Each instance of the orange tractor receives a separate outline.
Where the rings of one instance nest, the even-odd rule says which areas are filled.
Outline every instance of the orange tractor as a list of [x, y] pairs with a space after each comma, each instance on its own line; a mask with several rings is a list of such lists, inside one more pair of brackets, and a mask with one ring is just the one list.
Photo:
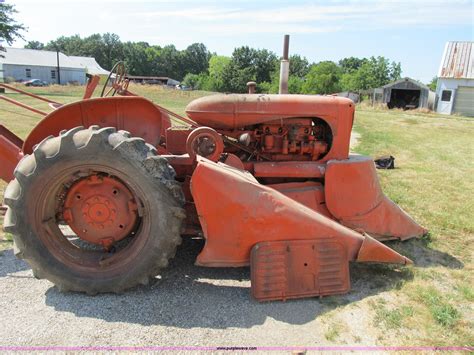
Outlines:
[[333, 96], [222, 94], [204, 97], [191, 102], [186, 109], [187, 117], [182, 117], [129, 91], [122, 64], [113, 69], [112, 85], [103, 87], [101, 98], [91, 98], [98, 81], [98, 77], [90, 77], [83, 100], [64, 105], [45, 99], [55, 109], [43, 118], [24, 141], [0, 125], [0, 177], [9, 183], [3, 197], [7, 208], [3, 229], [14, 236], [15, 254], [29, 263], [36, 277], [51, 280], [59, 289], [89, 293], [120, 292], [139, 284], [146, 284], [168, 264], [183, 236], [202, 236], [206, 244], [196, 259], [196, 265], [208, 267], [239, 267], [251, 265], [251, 293], [258, 301], [341, 294], [350, 291], [349, 261], [407, 264], [411, 261], [380, 242], [389, 239], [405, 239], [423, 235], [426, 231], [381, 192], [373, 161], [367, 157], [349, 154], [350, 137], [354, 118], [354, 103], [347, 99]]

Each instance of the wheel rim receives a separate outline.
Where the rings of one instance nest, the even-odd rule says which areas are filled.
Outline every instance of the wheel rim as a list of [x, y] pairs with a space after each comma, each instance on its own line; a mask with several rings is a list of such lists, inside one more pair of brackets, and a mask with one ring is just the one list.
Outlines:
[[66, 196], [63, 210], [58, 212], [62, 213], [64, 219], [80, 239], [90, 243], [103, 246], [106, 250], [110, 250], [113, 244], [127, 237], [132, 231], [136, 224], [138, 218], [137, 211], [137, 204], [131, 192], [123, 182], [111, 177], [95, 174], [75, 182], [69, 189]]
[[[63, 264], [75, 269], [90, 272], [109, 272], [113, 269], [122, 269], [134, 260], [140, 251], [146, 244], [150, 229], [150, 216], [145, 212], [149, 207], [146, 201], [145, 194], [140, 187], [132, 183], [133, 180], [116, 169], [99, 166], [88, 165], [68, 169], [50, 179], [51, 183], [46, 184], [40, 192], [35, 203], [35, 228], [41, 241], [46, 245], [49, 252]], [[90, 186], [90, 181], [101, 180], [101, 184], [97, 184], [95, 188]], [[114, 200], [114, 189], [122, 197]], [[86, 202], [90, 205], [84, 217], [84, 210]], [[81, 194], [81, 198], [77, 199], [77, 193]], [[109, 201], [108, 207], [104, 201]], [[114, 208], [116, 213], [111, 213]], [[103, 230], [99, 225], [104, 225]], [[87, 232], [82, 231], [89, 228]]]

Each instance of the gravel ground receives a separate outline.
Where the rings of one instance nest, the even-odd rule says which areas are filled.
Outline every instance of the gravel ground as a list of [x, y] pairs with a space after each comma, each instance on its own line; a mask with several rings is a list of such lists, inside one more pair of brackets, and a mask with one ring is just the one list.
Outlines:
[[[215, 269], [195, 267], [192, 262], [202, 246], [202, 241], [186, 240], [180, 248], [176, 257], [168, 268], [152, 286], [140, 287], [120, 295], [105, 294], [92, 297], [76, 293], [61, 293], [48, 281], [35, 279], [27, 264], [15, 258], [11, 249], [0, 252], [0, 316], [3, 326], [0, 335], [0, 345], [42, 346], [46, 345], [91, 346], [141, 346], [146, 345], [171, 346], [317, 346], [338, 343], [352, 344], [358, 342], [375, 345], [376, 337], [368, 331], [371, 326], [363, 306], [354, 304], [374, 293], [383, 292], [389, 285], [380, 283], [374, 290], [361, 287], [367, 281], [353, 274], [353, 288], [364, 289], [344, 296], [281, 302], [259, 303], [250, 297], [249, 268], [227, 268]], [[327, 333], [334, 321], [325, 314], [336, 309], [343, 327], [338, 327], [339, 338], [327, 340]], [[392, 274], [390, 284], [394, 284], [401, 275]], [[360, 269], [354, 274], [362, 274]]]

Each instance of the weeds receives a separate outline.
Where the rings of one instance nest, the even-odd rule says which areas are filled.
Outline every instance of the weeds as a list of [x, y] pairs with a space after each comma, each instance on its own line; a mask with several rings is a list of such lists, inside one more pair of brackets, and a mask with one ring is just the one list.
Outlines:
[[332, 324], [329, 328], [325, 333], [324, 335], [327, 340], [333, 342], [339, 337], [340, 333], [340, 326], [337, 324]]
[[416, 298], [427, 306], [434, 320], [441, 325], [445, 327], [450, 327], [456, 324], [460, 318], [460, 314], [458, 310], [452, 305], [447, 301], [445, 296], [441, 295], [441, 293], [433, 287], [423, 288], [419, 286]]
[[374, 320], [375, 327], [376, 326], [384, 325], [386, 329], [396, 329], [401, 327], [405, 319], [413, 316], [414, 312], [413, 307], [405, 305], [399, 308], [389, 309], [385, 306], [386, 302], [382, 299], [380, 299], [375, 302], [372, 302], [372, 306], [375, 310], [376, 314]]
[[472, 302], [474, 301], [474, 290], [471, 286], [466, 283], [458, 283], [458, 286], [457, 284], [456, 289], [467, 301]]

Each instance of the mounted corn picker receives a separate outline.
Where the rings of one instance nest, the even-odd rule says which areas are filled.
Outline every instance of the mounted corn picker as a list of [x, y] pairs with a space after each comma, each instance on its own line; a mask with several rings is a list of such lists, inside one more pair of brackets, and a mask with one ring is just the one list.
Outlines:
[[24, 141], [4, 127], [0, 127], [0, 177], [9, 183], [5, 193], [6, 214], [3, 229], [13, 235], [16, 255], [29, 263], [36, 277], [51, 280], [59, 289], [89, 293], [120, 292], [139, 284], [145, 284], [167, 266], [183, 236], [203, 236], [206, 244], [196, 259], [196, 265], [208, 267], [238, 267], [251, 265], [252, 295], [259, 301], [340, 294], [350, 291], [349, 262], [373, 262], [407, 264], [411, 261], [380, 242], [389, 239], [407, 239], [423, 235], [426, 231], [382, 193], [371, 158], [349, 154], [349, 145], [354, 116], [354, 104], [348, 99], [331, 96], [233, 94], [207, 96], [191, 102], [186, 109], [187, 117], [182, 117], [129, 91], [123, 64], [117, 64], [109, 77], [113, 82], [111, 86], [104, 85], [101, 98], [90, 98], [98, 83], [98, 77], [90, 77], [83, 100], [65, 105], [49, 102], [55, 110], [45, 115]]

